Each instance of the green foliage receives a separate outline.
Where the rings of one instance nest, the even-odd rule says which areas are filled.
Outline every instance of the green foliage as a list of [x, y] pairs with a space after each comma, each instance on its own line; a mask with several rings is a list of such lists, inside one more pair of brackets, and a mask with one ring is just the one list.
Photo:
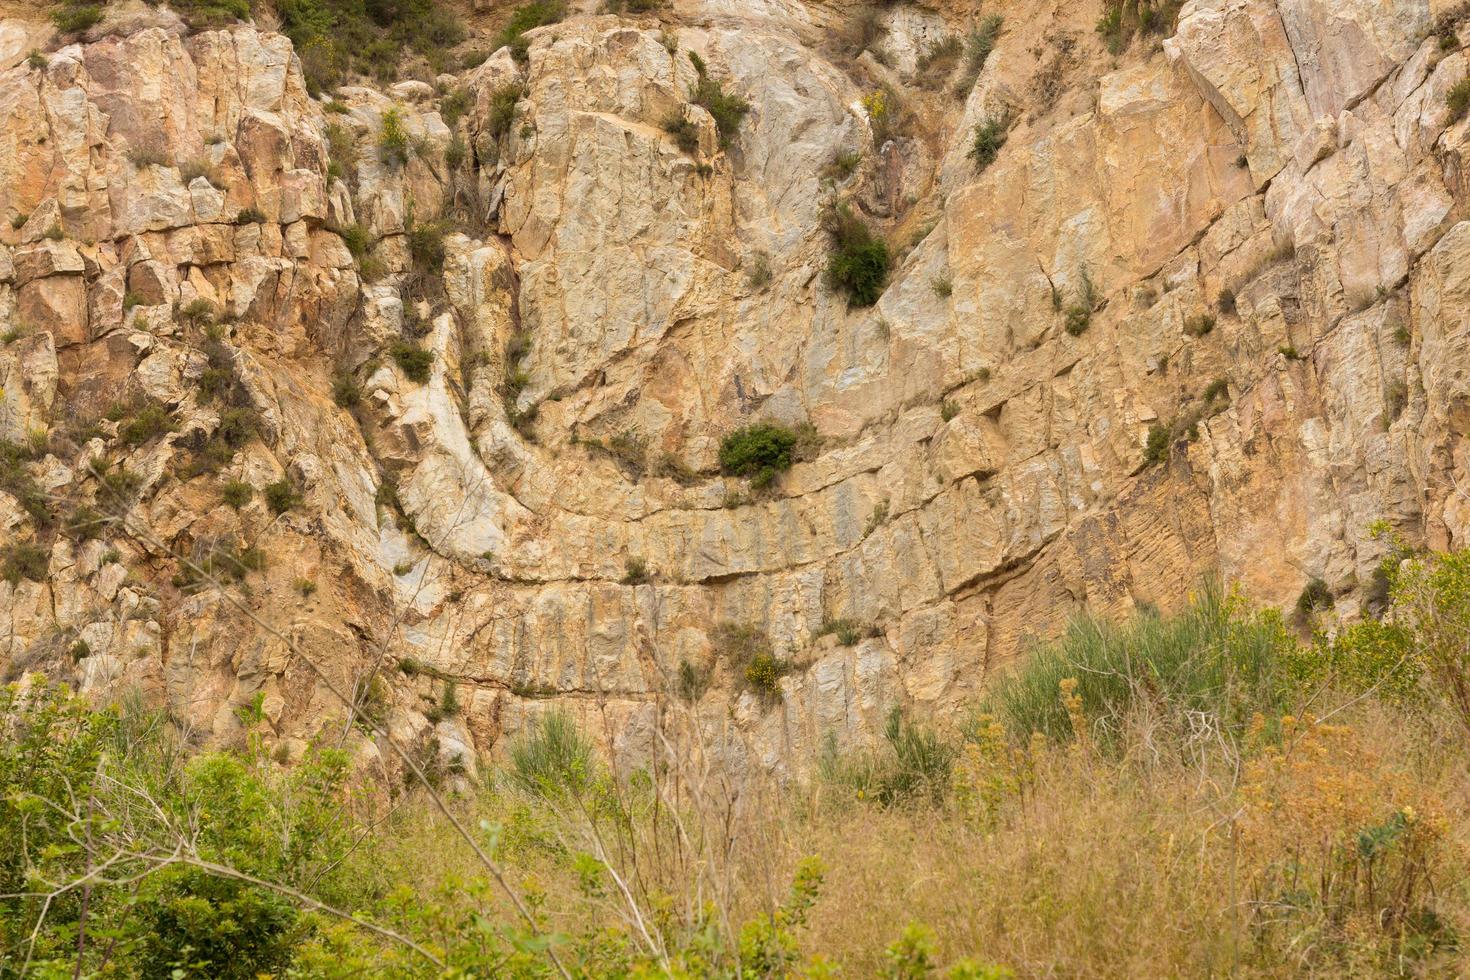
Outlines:
[[525, 93], [524, 87], [517, 84], [500, 87], [491, 94], [488, 114], [486, 120], [486, 131], [492, 140], [498, 141], [509, 132], [517, 117], [518, 103]]
[[726, 148], [737, 133], [741, 122], [750, 109], [749, 103], [741, 97], [725, 92], [722, 83], [702, 73], [691, 88], [689, 95], [690, 101], [703, 107], [713, 118], [717, 128], [720, 146]]
[[425, 222], [413, 226], [408, 233], [408, 245], [410, 255], [416, 267], [422, 271], [438, 275], [442, 271], [445, 255], [444, 238], [448, 230], [447, 225], [441, 222]]
[[1038, 647], [1017, 670], [995, 685], [981, 709], [999, 719], [1018, 740], [1038, 731], [1054, 741], [1074, 738], [1073, 718], [1059, 694], [1063, 680], [1075, 678], [1083, 715], [1092, 728], [1088, 735], [1104, 743], [1114, 742], [1125, 725], [1137, 712], [1150, 712], [1164, 725], [1187, 726], [1189, 716], [1211, 718], [1226, 733], [1240, 733], [1253, 713], [1280, 714], [1288, 685], [1280, 670], [1280, 654], [1294, 643], [1278, 614], [1270, 611], [1247, 616], [1239, 599], [1225, 596], [1218, 585], [1209, 583], [1199, 590], [1186, 610], [1174, 616], [1140, 615], [1116, 625], [1085, 616], [1072, 621], [1061, 640]]
[[1453, 123], [1463, 119], [1470, 109], [1470, 78], [1465, 78], [1458, 81], [1449, 90], [1446, 95], [1446, 104], [1449, 114], [1449, 121]]
[[1145, 462], [1150, 465], [1163, 463], [1168, 461], [1172, 442], [1172, 434], [1170, 426], [1159, 423], [1153, 423], [1149, 428], [1147, 435], [1144, 456]]
[[426, 384], [430, 378], [430, 370], [435, 356], [433, 351], [421, 348], [407, 341], [400, 340], [392, 344], [388, 351], [400, 369], [408, 379], [418, 384]]
[[517, 8], [506, 26], [497, 37], [496, 47], [509, 47], [514, 57], [523, 62], [527, 59], [529, 42], [523, 37], [526, 33], [536, 28], [558, 22], [565, 16], [566, 6], [563, 0], [534, 0], [530, 3]]
[[450, 69], [446, 49], [462, 41], [466, 32], [449, 6], [429, 0], [282, 0], [275, 7], [282, 21], [281, 31], [291, 39], [299, 55], [308, 90], [314, 95], [344, 83], [353, 74], [368, 75], [383, 83], [396, 77], [403, 57], [410, 51], [424, 58], [434, 72]]
[[673, 111], [663, 121], [663, 128], [674, 140], [679, 149], [684, 153], [693, 154], [699, 149], [699, 138], [698, 127], [680, 111]]
[[727, 474], [756, 478], [764, 477], [767, 483], [778, 473], [789, 469], [793, 461], [798, 438], [796, 433], [781, 425], [762, 422], [738, 429], [723, 438], [718, 456], [721, 469]]
[[399, 168], [407, 164], [411, 149], [410, 138], [402, 119], [401, 112], [395, 107], [382, 112], [377, 143], [381, 160], [390, 167]]
[[1303, 589], [1296, 602], [1296, 610], [1299, 615], [1306, 616], [1313, 612], [1332, 608], [1334, 604], [1334, 598], [1329, 586], [1320, 578], [1312, 578]]
[[934, 731], [908, 720], [900, 709], [896, 707], [889, 712], [884, 729], [884, 744], [875, 752], [840, 753], [831, 738], [825, 743], [819, 762], [819, 774], [825, 782], [849, 790], [857, 799], [877, 803], [885, 807], [923, 804], [936, 806], [942, 804], [949, 794], [954, 763], [959, 753], [958, 746]]
[[139, 407], [133, 416], [120, 426], [118, 432], [119, 438], [123, 445], [130, 447], [140, 446], [164, 434], [175, 431], [176, 426], [170, 413], [161, 405], [155, 402], [148, 402]]
[[265, 223], [267, 219], [264, 213], [256, 207], [248, 206], [238, 211], [234, 221], [236, 225], [256, 224]]
[[234, 509], [238, 510], [248, 504], [254, 494], [254, 487], [246, 481], [232, 480], [224, 484], [221, 490], [221, 498], [223, 502]]
[[349, 373], [343, 372], [335, 375], [333, 379], [332, 396], [335, 404], [342, 408], [351, 409], [357, 406], [361, 400], [361, 389], [355, 378]]
[[651, 579], [651, 572], [647, 564], [641, 557], [629, 557], [625, 563], [625, 573], [622, 580], [623, 584], [634, 585], [645, 583]]
[[103, 17], [103, 9], [100, 4], [67, 2], [52, 13], [52, 20], [61, 34], [71, 34], [85, 31], [100, 22]]
[[301, 502], [301, 497], [294, 485], [287, 477], [266, 486], [264, 490], [266, 501], [272, 512], [279, 515], [292, 509]]
[[974, 161], [977, 173], [982, 172], [992, 164], [1006, 141], [1007, 121], [1005, 117], [987, 117], [974, 127], [971, 146], [968, 156]]
[[250, 980], [280, 972], [290, 964], [304, 927], [297, 912], [285, 899], [245, 884], [208, 875], [194, 869], [179, 869], [155, 882], [151, 899], [143, 906], [142, 943], [136, 958], [144, 976], [198, 975], [227, 980]]
[[863, 638], [879, 635], [878, 630], [869, 624], [850, 618], [826, 619], [814, 635], [818, 638], [828, 635], [835, 635], [840, 646], [853, 646]]
[[14, 497], [25, 511], [38, 526], [48, 525], [52, 518], [52, 507], [47, 494], [25, 465], [36, 456], [30, 447], [0, 439], [0, 490]]
[[982, 18], [976, 28], [972, 30], [966, 41], [964, 70], [954, 89], [955, 97], [965, 98], [973, 88], [989, 57], [993, 50], [1000, 33], [1003, 21], [999, 15], [989, 15]]
[[569, 715], [559, 710], [552, 710], [541, 716], [514, 739], [509, 750], [512, 779], [527, 791], [548, 797], [581, 796], [589, 790], [597, 777], [597, 768], [592, 746]]
[[25, 579], [37, 582], [45, 582], [49, 569], [49, 550], [38, 545], [26, 542], [13, 542], [0, 549], [0, 577], [13, 586]]
[[892, 260], [887, 244], [882, 238], [873, 234], [866, 224], [845, 203], [828, 209], [823, 222], [832, 239], [832, 247], [828, 256], [827, 279], [830, 286], [845, 293], [852, 306], [870, 306], [877, 302], [886, 283]]

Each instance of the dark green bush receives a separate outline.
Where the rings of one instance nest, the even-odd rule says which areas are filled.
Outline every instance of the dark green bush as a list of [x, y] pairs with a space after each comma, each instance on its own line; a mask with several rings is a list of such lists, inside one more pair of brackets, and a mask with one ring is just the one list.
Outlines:
[[131, 447], [139, 446], [175, 429], [175, 425], [171, 414], [159, 404], [154, 402], [148, 402], [141, 406], [134, 415], [119, 427], [119, 438], [124, 445]]
[[229, 506], [237, 510], [248, 504], [254, 493], [254, 488], [248, 482], [233, 480], [224, 484], [221, 491], [221, 498]]
[[68, 2], [52, 13], [52, 20], [61, 34], [78, 33], [84, 31], [100, 22], [103, 16], [102, 6], [98, 4]]
[[982, 172], [992, 164], [1006, 141], [1007, 120], [1003, 117], [987, 117], [974, 127], [971, 148], [968, 155], [975, 163], [977, 173]]
[[693, 122], [686, 118], [682, 112], [675, 111], [664, 120], [663, 128], [674, 139], [675, 143], [682, 152], [692, 154], [698, 150], [699, 144], [698, 128]]
[[49, 570], [49, 550], [34, 544], [25, 542], [15, 542], [0, 549], [0, 577], [14, 586], [23, 579], [39, 582], [45, 581]]
[[731, 475], [753, 477], [768, 473], [772, 475], [790, 468], [794, 459], [793, 452], [797, 442], [797, 434], [783, 426], [770, 423], [758, 423], [738, 429], [723, 438], [719, 452], [721, 470]]
[[1023, 659], [1018, 669], [995, 685], [983, 703], [983, 711], [997, 718], [1019, 742], [1039, 731], [1050, 739], [1063, 742], [1074, 737], [1072, 716], [1061, 695], [1062, 680], [1072, 680], [1092, 737], [1107, 744], [1114, 741], [1135, 713], [1145, 711], [1164, 723], [1187, 729], [1191, 718], [1207, 717], [1227, 735], [1242, 733], [1253, 715], [1280, 716], [1288, 686], [1279, 671], [1279, 655], [1294, 644], [1276, 612], [1245, 616], [1216, 583], [1206, 583], [1186, 611], [1171, 617], [1143, 613], [1116, 624], [1084, 616], [1072, 622], [1061, 640], [1042, 646]]
[[690, 88], [690, 101], [703, 107], [714, 119], [719, 135], [720, 146], [727, 146], [737, 133], [741, 122], [750, 109], [749, 103], [741, 97], [725, 92], [720, 82], [701, 73], [700, 79]]
[[423, 271], [437, 274], [442, 271], [445, 255], [444, 238], [448, 229], [445, 224], [438, 222], [427, 222], [415, 225], [408, 231], [408, 243], [410, 255], [416, 267]]
[[292, 482], [287, 477], [266, 486], [264, 492], [267, 503], [273, 513], [282, 514], [298, 505], [301, 499], [300, 495]]
[[563, 0], [534, 0], [516, 9], [506, 26], [497, 37], [497, 48], [508, 46], [516, 60], [525, 61], [528, 53], [528, 41], [522, 36], [533, 29], [560, 21], [566, 13], [566, 6]]
[[1309, 581], [1300, 594], [1296, 603], [1296, 610], [1300, 615], [1305, 616], [1317, 610], [1333, 608], [1334, 602], [1334, 597], [1330, 589], [1323, 579], [1314, 577]]
[[434, 352], [419, 347], [406, 341], [397, 341], [390, 348], [389, 353], [407, 378], [415, 383], [424, 384], [429, 381], [431, 366], [434, 360]]
[[1457, 122], [1464, 117], [1470, 109], [1470, 78], [1464, 78], [1455, 83], [1448, 92], [1446, 96], [1446, 104], [1449, 111], [1449, 122]]
[[239, 882], [214, 877], [192, 869], [176, 869], [164, 875], [150, 900], [144, 904], [142, 926], [143, 942], [138, 959], [143, 976], [164, 977], [185, 975], [182, 968], [189, 967], [190, 974], [229, 980], [254, 980], [263, 975], [280, 975], [291, 962], [296, 944], [303, 938], [303, 923], [288, 900]]
[[833, 242], [827, 269], [827, 279], [830, 286], [845, 293], [853, 306], [871, 306], [881, 297], [892, 259], [885, 241], [871, 232], [866, 224], [844, 204], [829, 209], [824, 222]]

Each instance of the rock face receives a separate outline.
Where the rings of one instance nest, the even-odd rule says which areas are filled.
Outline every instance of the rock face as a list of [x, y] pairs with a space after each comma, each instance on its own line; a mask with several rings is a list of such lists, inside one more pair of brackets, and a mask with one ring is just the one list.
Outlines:
[[[584, 15], [532, 32], [524, 65], [505, 48], [461, 75], [311, 99], [289, 40], [246, 25], [191, 34], [167, 11], [121, 9], [117, 28], [0, 71], [0, 319], [0, 436], [9, 441], [0, 495], [2, 657], [10, 675], [41, 668], [103, 693], [138, 686], [202, 740], [234, 738], [241, 706], [259, 704], [290, 754], [303, 737], [351, 727], [329, 687], [349, 692], [405, 742], [472, 762], [549, 706], [566, 706], [614, 750], [644, 754], [680, 681], [712, 736], [757, 764], [801, 769], [828, 739], [871, 740], [894, 705], [955, 717], [1030, 642], [1056, 633], [1073, 614], [1178, 606], [1205, 575], [1219, 574], [1261, 602], [1286, 606], [1319, 577], [1350, 616], [1370, 599], [1378, 520], [1431, 548], [1463, 547], [1470, 532], [1470, 256], [1464, 122], [1450, 117], [1445, 94], [1468, 73], [1466, 55], [1429, 0], [1188, 0], [1165, 39], [1142, 36], [1112, 57], [1093, 32], [1101, 4], [987, 3], [1004, 25], [983, 71], [924, 55], [972, 17], [947, 5], [891, 9], [864, 54], [836, 40], [858, 13], [800, 2], [751, 8], [682, 0], [658, 19]], [[878, 303], [858, 308], [828, 286], [827, 208], [840, 200], [889, 240], [897, 258]], [[821, 441], [765, 491], [718, 472], [721, 437], [755, 420], [815, 429]], [[720, 639], [732, 622], [764, 637], [789, 668], [774, 699], [748, 690]], [[750, 105], [733, 134], [689, 96], [704, 72]], [[970, 154], [977, 125], [1001, 119], [1005, 144], [983, 169]], [[7, 20], [4, 52], [46, 32]], [[462, 711], [433, 710], [453, 681]], [[692, 135], [685, 151], [667, 130], [677, 117]]]

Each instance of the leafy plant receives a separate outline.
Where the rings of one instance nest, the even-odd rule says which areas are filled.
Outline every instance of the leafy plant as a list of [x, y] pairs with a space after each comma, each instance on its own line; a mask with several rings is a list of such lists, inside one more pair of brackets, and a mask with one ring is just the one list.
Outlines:
[[886, 283], [892, 258], [885, 240], [872, 233], [866, 224], [844, 203], [827, 209], [824, 220], [825, 227], [832, 239], [832, 247], [828, 256], [827, 279], [830, 286], [845, 293], [853, 306], [870, 306], [877, 302]]

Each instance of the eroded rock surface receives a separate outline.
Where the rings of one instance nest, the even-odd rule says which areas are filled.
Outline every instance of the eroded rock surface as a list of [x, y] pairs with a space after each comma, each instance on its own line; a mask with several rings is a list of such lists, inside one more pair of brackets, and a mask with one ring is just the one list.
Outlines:
[[[191, 34], [168, 11], [120, 11], [118, 28], [25, 61], [36, 24], [0, 22], [0, 318], [0, 435], [13, 444], [0, 503], [0, 538], [46, 562], [46, 574], [0, 582], [7, 671], [45, 669], [99, 692], [139, 686], [203, 739], [235, 738], [240, 706], [259, 703], [290, 757], [312, 733], [348, 726], [325, 681], [351, 691], [400, 738], [458, 756], [493, 752], [532, 715], [561, 703], [615, 749], [643, 753], [684, 670], [709, 676], [697, 713], [733, 751], [769, 767], [803, 767], [826, 740], [867, 741], [896, 704], [954, 717], [1006, 663], [1077, 613], [1178, 606], [1206, 574], [1240, 582], [1255, 600], [1286, 606], [1319, 577], [1349, 615], [1367, 601], [1383, 545], [1368, 533], [1375, 520], [1438, 549], [1466, 544], [1470, 274], [1463, 122], [1450, 119], [1445, 93], [1468, 73], [1464, 50], [1429, 33], [1439, 6], [1423, 0], [1189, 0], [1170, 34], [1109, 56], [1092, 31], [1098, 4], [987, 3], [1004, 26], [983, 72], [924, 57], [936, 40], [971, 29], [971, 12], [944, 4], [893, 11], [861, 56], [841, 38], [858, 14], [821, 5], [680, 3], [653, 19], [583, 14], [532, 33], [524, 65], [504, 50], [459, 75], [310, 98], [288, 40], [246, 25]], [[899, 256], [879, 302], [855, 308], [827, 285], [826, 207], [841, 199], [889, 239]], [[765, 492], [717, 471], [720, 438], [755, 419], [815, 428], [821, 442]], [[774, 700], [749, 692], [715, 640], [721, 623], [753, 626], [791, 666]], [[729, 140], [689, 94], [700, 73], [691, 55], [750, 108]], [[1006, 143], [982, 170], [969, 155], [976, 125], [1007, 119]], [[464, 710], [447, 720], [432, 709], [451, 680]], [[95, 534], [79, 528], [87, 512], [127, 514]], [[676, 117], [694, 134], [686, 152], [668, 131]], [[856, 623], [848, 646], [823, 623]]]

